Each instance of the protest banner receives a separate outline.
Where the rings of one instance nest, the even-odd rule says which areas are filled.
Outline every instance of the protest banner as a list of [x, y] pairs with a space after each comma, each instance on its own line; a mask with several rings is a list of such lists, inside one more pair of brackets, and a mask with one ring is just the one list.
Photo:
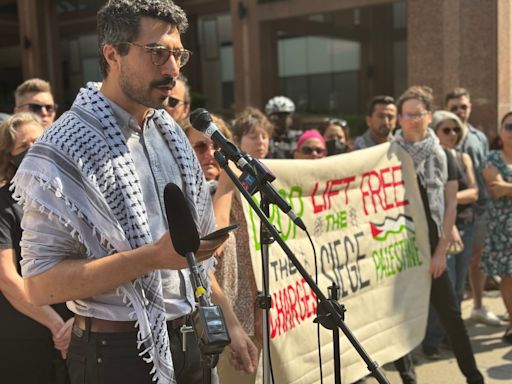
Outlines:
[[[429, 271], [430, 254], [427, 225], [412, 160], [397, 144], [384, 144], [368, 149], [317, 160], [264, 160], [276, 177], [275, 186], [305, 223], [313, 239], [316, 249], [316, 261], [307, 235], [275, 206], [271, 206], [270, 220], [280, 232], [282, 237], [311, 276], [315, 277], [315, 262], [318, 270], [318, 285], [327, 297], [327, 288], [334, 282], [340, 287], [340, 302], [346, 307], [345, 322], [370, 356], [381, 365], [395, 360], [410, 351], [421, 342], [425, 332], [431, 279]], [[299, 384], [319, 383], [320, 379], [317, 343], [317, 325], [312, 322], [316, 316], [317, 305], [315, 295], [278, 245], [274, 243], [269, 248], [269, 280], [272, 303], [269, 319], [273, 372], [276, 383]], [[342, 358], [342, 382], [350, 383], [368, 373], [366, 365], [340, 331]], [[260, 220], [245, 201], [244, 208], [249, 233], [251, 253], [258, 288], [261, 289]], [[333, 381], [332, 333], [322, 328], [320, 339], [324, 380]]]

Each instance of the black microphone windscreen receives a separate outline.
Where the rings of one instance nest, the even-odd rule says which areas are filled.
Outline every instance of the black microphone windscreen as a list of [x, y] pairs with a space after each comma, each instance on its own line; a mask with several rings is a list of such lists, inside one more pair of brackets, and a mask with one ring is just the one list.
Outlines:
[[196, 253], [200, 244], [200, 240], [196, 225], [184, 195], [180, 188], [175, 183], [168, 183], [164, 190], [164, 201], [169, 230], [173, 245], [178, 254], [185, 256], [189, 252]]
[[206, 109], [200, 108], [198, 108], [191, 112], [189, 119], [191, 126], [200, 131], [204, 133], [212, 121], [212, 119], [210, 114]]

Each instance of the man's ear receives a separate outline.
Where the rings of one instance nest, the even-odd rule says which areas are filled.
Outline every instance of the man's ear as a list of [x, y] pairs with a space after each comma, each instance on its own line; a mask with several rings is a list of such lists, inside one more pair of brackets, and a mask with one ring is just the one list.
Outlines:
[[102, 52], [109, 66], [109, 70], [119, 70], [119, 64], [120, 56], [116, 48], [109, 44], [105, 44], [102, 48]]

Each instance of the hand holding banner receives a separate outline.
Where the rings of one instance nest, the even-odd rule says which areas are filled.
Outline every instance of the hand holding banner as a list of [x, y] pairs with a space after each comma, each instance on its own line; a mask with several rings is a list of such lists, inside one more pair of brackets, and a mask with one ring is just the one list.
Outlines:
[[[340, 301], [347, 309], [345, 322], [372, 358], [381, 365], [401, 357], [421, 342], [425, 331], [430, 285], [428, 231], [413, 165], [408, 155], [396, 144], [384, 144], [366, 150], [315, 160], [266, 160], [266, 164], [276, 176], [275, 186], [312, 233], [318, 253], [319, 286], [327, 295], [327, 287], [334, 282], [340, 287]], [[316, 302], [314, 294], [278, 246], [272, 244], [269, 255], [269, 275], [272, 306], [270, 313], [270, 335], [272, 342], [272, 358], [276, 382], [289, 383], [319, 383], [316, 335], [316, 326], [312, 321], [316, 315]], [[309, 274], [314, 276], [314, 258], [308, 239], [288, 218], [273, 206], [270, 219]], [[368, 372], [358, 354], [342, 336], [342, 364], [343, 382], [353, 382]], [[259, 220], [248, 205], [244, 204], [251, 243], [251, 255], [257, 282], [260, 286]], [[324, 377], [327, 381], [332, 373], [332, 335], [324, 330], [321, 337]]]

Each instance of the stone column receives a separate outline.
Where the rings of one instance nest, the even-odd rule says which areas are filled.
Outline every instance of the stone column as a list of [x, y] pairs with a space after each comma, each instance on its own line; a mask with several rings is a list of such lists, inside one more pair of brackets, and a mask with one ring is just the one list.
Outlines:
[[18, 15], [20, 30], [20, 42], [22, 50], [23, 76], [24, 79], [39, 77], [49, 81], [51, 85], [55, 98], [58, 102], [62, 100], [62, 73], [59, 47], [60, 41], [58, 31], [58, 25], [55, 2], [52, 0], [39, 0], [35, 2], [31, 0], [17, 0]]
[[279, 89], [278, 74], [277, 38], [273, 23], [260, 21], [258, 14], [258, 5], [257, 0], [231, 0], [231, 8], [233, 35], [233, 45], [235, 76], [234, 86], [235, 90], [235, 109], [239, 111], [247, 106], [252, 106], [263, 108], [265, 101]]
[[500, 117], [505, 111], [510, 109], [512, 100], [511, 89], [512, 83], [510, 74], [511, 54], [510, 44], [511, 40], [511, 7], [508, 0], [489, 1], [485, 0], [407, 0], [408, 32], [407, 48], [408, 54], [408, 85], [423, 84], [431, 86], [434, 90], [438, 107], [444, 107], [444, 95], [453, 88], [459, 86], [466, 88], [471, 93], [473, 108], [471, 123], [480, 127], [492, 138]]
[[497, 109], [497, 119], [495, 127], [491, 126], [487, 127], [487, 132], [491, 137], [496, 134], [496, 130], [492, 128], [497, 127], [505, 113], [512, 111], [512, 78], [511, 74], [512, 64], [512, 22], [511, 17], [512, 7], [509, 0], [499, 0], [498, 4], [497, 17], [498, 47], [497, 52], [497, 98], [498, 102]]
[[[361, 25], [363, 32], [361, 32], [361, 41], [362, 45], [361, 64], [360, 87], [359, 85], [360, 98], [358, 105], [366, 106], [369, 100], [376, 95], [383, 94], [387, 94], [392, 95], [394, 86], [393, 69], [394, 58], [393, 51], [393, 20], [392, 7], [388, 4], [371, 8], [361, 9]], [[362, 113], [366, 112], [364, 108]]]

